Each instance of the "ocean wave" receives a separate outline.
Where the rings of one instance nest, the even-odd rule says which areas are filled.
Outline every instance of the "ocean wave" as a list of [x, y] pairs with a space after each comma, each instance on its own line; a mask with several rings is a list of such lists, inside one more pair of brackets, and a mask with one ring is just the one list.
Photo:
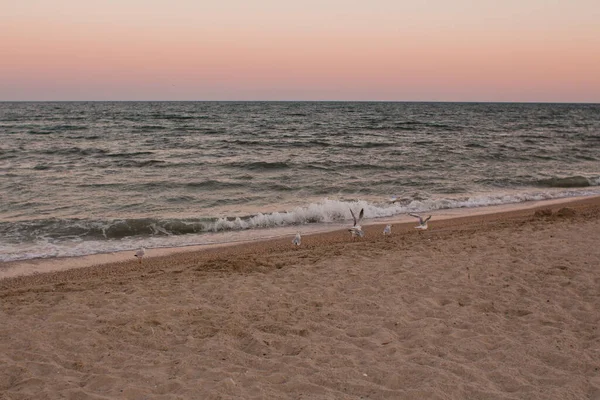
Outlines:
[[185, 186], [194, 188], [211, 189], [219, 189], [234, 188], [245, 187], [247, 184], [240, 182], [229, 182], [209, 179], [209, 180], [190, 182], [186, 183]]
[[600, 177], [589, 178], [582, 176], [572, 176], [570, 177], [554, 177], [537, 181], [537, 185], [544, 187], [561, 188], [580, 188], [592, 186], [598, 186], [600, 181]]
[[165, 130], [167, 127], [160, 125], [140, 125], [142, 126], [138, 126], [132, 130], [132, 132], [137, 133], [143, 133], [149, 131]]
[[342, 142], [344, 143], [339, 143], [337, 146], [344, 148], [361, 148], [365, 149], [376, 148], [389, 147], [394, 146], [394, 143], [388, 142]]
[[480, 143], [470, 142], [465, 145], [466, 148], [485, 148], [489, 147], [485, 145], [486, 144]]
[[179, 235], [193, 233], [204, 232], [208, 230], [210, 221], [198, 219], [166, 219], [144, 218], [96, 220], [91, 219], [65, 219], [52, 218], [45, 219], [5, 223], [0, 223], [0, 234], [5, 237], [15, 242], [31, 241], [41, 239], [70, 239], [77, 238], [82, 240], [91, 239], [120, 239], [133, 236], [144, 236]]
[[223, 143], [223, 147], [227, 148], [233, 145], [237, 145], [243, 147], [249, 147], [258, 146], [263, 147], [267, 145], [269, 143], [264, 143], [266, 142], [261, 140], [241, 139], [232, 139], [230, 140], [224, 140]]
[[282, 113], [282, 115], [287, 116], [292, 116], [305, 117], [310, 115], [310, 114], [306, 112], [292, 111], [287, 111], [289, 112]]
[[90, 128], [85, 125], [56, 125], [54, 126], [46, 126], [36, 129], [32, 129], [28, 131], [29, 134], [38, 135], [46, 135], [51, 134], [56, 132], [71, 131], [77, 131], [86, 130]]
[[77, 136], [69, 136], [73, 139], [78, 139], [87, 140], [91, 141], [101, 139], [102, 137], [98, 135], [79, 135]]
[[557, 189], [581, 189], [589, 187], [600, 186], [600, 176], [592, 177], [577, 176], [565, 177], [556, 177], [541, 179], [537, 179], [530, 175], [521, 175], [517, 176], [509, 176], [501, 178], [480, 178], [473, 181], [475, 183], [483, 186], [500, 188], [521, 187], [533, 187]]
[[52, 131], [40, 130], [31, 129], [33, 130], [30, 130], [26, 133], [33, 135], [49, 135], [55, 132]]
[[256, 162], [236, 162], [227, 164], [227, 166], [249, 170], [265, 170], [286, 169], [291, 167], [290, 163], [284, 162], [276, 162], [258, 161]]
[[244, 187], [247, 185], [242, 182], [233, 182], [209, 179], [196, 181], [186, 182], [179, 181], [172, 179], [173, 180], [155, 181], [140, 183], [136, 183], [98, 182], [84, 183], [79, 185], [77, 187], [103, 190], [108, 189], [113, 189], [117, 188], [123, 190], [129, 190], [138, 192], [159, 191], [169, 191], [175, 189], [189, 188], [196, 189], [215, 190]]
[[[338, 226], [352, 221], [350, 210], [364, 209], [365, 223], [374, 222], [379, 218], [390, 218], [413, 212], [426, 212], [445, 209], [470, 208], [596, 194], [600, 192], [565, 191], [518, 193], [500, 193], [476, 196], [436, 198], [401, 197], [394, 204], [385, 199], [378, 201], [325, 199], [319, 202], [297, 207], [288, 211], [268, 212], [240, 216], [199, 218], [164, 218], [96, 219], [47, 219], [0, 223], [0, 249], [24, 248], [28, 251], [0, 251], [0, 261], [8, 261], [42, 257], [71, 256], [129, 249], [142, 245], [150, 247], [178, 246], [209, 243], [211, 235], [239, 231], [273, 229], [312, 224], [317, 227]], [[256, 233], [247, 237], [255, 237]]]
[[50, 238], [63, 238], [68, 237], [116, 239], [132, 236], [140, 236], [183, 235], [193, 233], [215, 232], [226, 230], [269, 228], [288, 225], [298, 225], [316, 223], [330, 223], [348, 221], [352, 219], [350, 209], [365, 209], [365, 218], [375, 218], [391, 217], [412, 212], [424, 212], [443, 209], [470, 208], [581, 195], [581, 192], [561, 191], [563, 192], [539, 192], [483, 195], [479, 196], [462, 196], [439, 198], [405, 197], [394, 203], [383, 199], [379, 202], [360, 200], [341, 200], [325, 199], [319, 202], [297, 207], [287, 211], [267, 212], [241, 216], [194, 218], [169, 218], [91, 219], [59, 219], [55, 218], [15, 222], [0, 222], [0, 235], [13, 238], [30, 239], [41, 237]]
[[195, 115], [168, 114], [154, 113], [149, 115], [151, 117], [155, 119], [176, 120], [187, 120], [200, 119], [204, 119], [208, 118], [207, 116]]
[[103, 155], [109, 152], [108, 150], [97, 148], [90, 147], [90, 148], [71, 147], [67, 148], [52, 148], [40, 151], [41, 154], [54, 155], [79, 155], [83, 156], [98, 155]]
[[155, 153], [152, 151], [139, 151], [141, 152], [137, 152], [113, 153], [109, 153], [105, 154], [107, 158], [108, 157], [133, 157], [143, 155], [150, 155]]
[[598, 159], [596, 157], [580, 154], [576, 155], [575, 154], [575, 158], [586, 161], [598, 161]]
[[167, 166], [165, 161], [152, 159], [150, 160], [137, 161], [133, 160], [122, 160], [115, 163], [115, 165], [120, 167], [127, 168], [134, 168], [151, 167], [149, 166], [156, 167], [163, 167]]
[[[369, 170], [389, 170], [389, 166], [385, 164], [373, 164], [359, 163], [355, 163], [353, 164], [349, 164], [344, 166], [345, 169], [350, 169], [359, 171], [364, 170], [364, 171]], [[394, 168], [398, 171], [402, 170], [405, 168], [402, 166], [395, 166]]]

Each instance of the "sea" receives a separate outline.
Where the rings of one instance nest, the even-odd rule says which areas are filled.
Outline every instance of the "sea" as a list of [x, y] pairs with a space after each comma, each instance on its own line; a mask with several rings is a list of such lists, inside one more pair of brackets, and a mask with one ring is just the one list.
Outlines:
[[364, 224], [413, 212], [475, 207], [600, 194], [600, 104], [353, 102], [1, 102], [0, 107], [0, 262], [86, 255], [149, 248], [172, 247], [244, 241], [304, 233], [331, 230], [351, 224], [350, 209], [365, 211]]

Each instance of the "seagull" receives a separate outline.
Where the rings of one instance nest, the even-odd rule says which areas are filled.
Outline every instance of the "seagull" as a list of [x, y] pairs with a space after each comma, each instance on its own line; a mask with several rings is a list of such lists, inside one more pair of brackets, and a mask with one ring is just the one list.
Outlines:
[[364, 215], [364, 209], [361, 209], [358, 219], [357, 219], [352, 210], [351, 208], [350, 211], [354, 220], [354, 224], [353, 227], [348, 229], [351, 232], [353, 240], [356, 236], [361, 237], [365, 236], [364, 235], [364, 231], [363, 233], [362, 228], [359, 224], [362, 219]]
[[397, 202], [398, 201], [399, 201], [398, 197], [395, 195], [394, 195], [389, 199], [389, 203], [393, 203], [392, 204]]
[[299, 232], [295, 235], [295, 237], [292, 241], [292, 243], [296, 246], [300, 246], [301, 242], [301, 236]]
[[386, 225], [383, 231], [383, 235], [385, 236], [387, 235], [391, 235], [391, 229], [392, 225], [388, 225], [390, 224]]
[[431, 215], [424, 219], [419, 215], [410, 213], [409, 215], [415, 217], [419, 219], [419, 225], [414, 228], [416, 229], [425, 230], [429, 229], [428, 228], [427, 222], [431, 219]]
[[133, 255], [137, 258], [138, 258], [140, 265], [142, 262], [142, 258], [144, 257], [145, 253], [145, 249], [146, 248], [142, 247]]

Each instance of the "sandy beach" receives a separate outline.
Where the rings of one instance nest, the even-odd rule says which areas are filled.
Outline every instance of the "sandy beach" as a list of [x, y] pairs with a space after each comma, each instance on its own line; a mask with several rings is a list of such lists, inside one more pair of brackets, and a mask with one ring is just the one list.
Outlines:
[[538, 207], [430, 221], [430, 230], [417, 232], [414, 222], [394, 225], [390, 238], [382, 235], [383, 225], [365, 225], [366, 238], [355, 241], [344, 231], [305, 236], [299, 249], [293, 247], [289, 238], [152, 257], [139, 264], [135, 259], [83, 268], [0, 279], [0, 399], [493, 399], [600, 399], [600, 196], [574, 201], [566, 200]]

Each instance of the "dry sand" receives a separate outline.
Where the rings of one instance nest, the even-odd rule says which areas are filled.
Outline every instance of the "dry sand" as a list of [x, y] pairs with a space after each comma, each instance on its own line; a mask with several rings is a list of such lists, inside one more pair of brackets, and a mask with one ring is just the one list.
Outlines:
[[553, 203], [548, 211], [530, 209], [430, 222], [430, 231], [416, 232], [414, 223], [394, 226], [392, 237], [383, 237], [381, 225], [366, 226], [366, 238], [353, 242], [346, 231], [304, 237], [300, 249], [292, 248], [291, 238], [152, 258], [140, 265], [133, 261], [0, 280], [0, 399], [542, 399], [600, 399], [600, 198], [596, 197], [563, 204]]

